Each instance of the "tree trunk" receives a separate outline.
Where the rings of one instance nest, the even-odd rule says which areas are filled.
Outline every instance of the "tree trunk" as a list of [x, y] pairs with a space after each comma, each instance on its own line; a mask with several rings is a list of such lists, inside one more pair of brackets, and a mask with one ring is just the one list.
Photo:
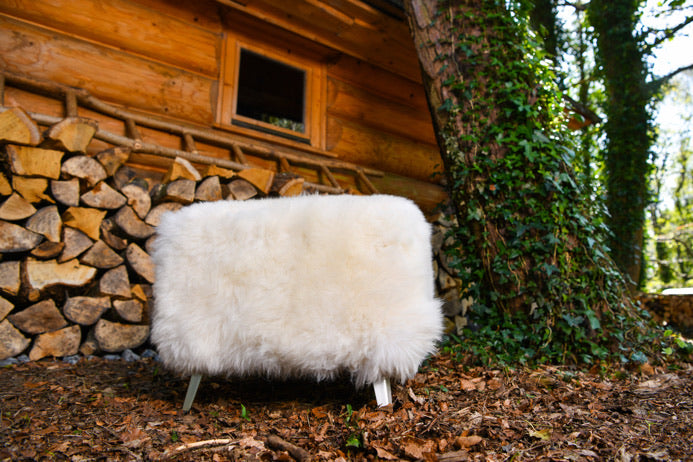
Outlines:
[[459, 251], [457, 268], [475, 301], [472, 311], [473, 322], [486, 325], [480, 332], [499, 334], [506, 352], [513, 341], [523, 357], [539, 357], [581, 361], [589, 354], [604, 357], [617, 340], [610, 336], [624, 327], [618, 319], [637, 320], [628, 297], [623, 292], [623, 281], [595, 238], [599, 233], [587, 215], [587, 206], [570, 167], [570, 151], [561, 145], [567, 139], [553, 75], [544, 64], [536, 43], [531, 43], [522, 14], [506, 10], [505, 2], [490, 0], [439, 1], [435, 0], [406, 0], [405, 6], [422, 70], [422, 75], [446, 173], [450, 197], [457, 214]]
[[604, 156], [606, 168], [606, 204], [609, 214], [607, 222], [613, 234], [608, 243], [611, 255], [620, 269], [637, 285], [641, 278], [645, 211], [649, 198], [648, 185], [652, 169], [649, 161], [653, 139], [650, 115], [647, 108], [652, 96], [646, 81], [648, 74], [641, 43], [635, 36], [638, 9], [641, 2], [634, 0], [595, 0], [590, 2], [588, 9], [589, 18], [597, 36], [597, 57], [600, 64], [607, 97], [605, 111], [607, 120], [604, 128], [607, 136], [606, 150]]

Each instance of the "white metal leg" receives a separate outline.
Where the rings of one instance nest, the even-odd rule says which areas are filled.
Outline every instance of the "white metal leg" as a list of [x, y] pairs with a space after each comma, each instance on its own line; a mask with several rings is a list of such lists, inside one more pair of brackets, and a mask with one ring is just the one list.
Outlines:
[[379, 407], [385, 406], [391, 404], [392, 404], [392, 396], [390, 383], [388, 378], [383, 378], [373, 383], [377, 403]]
[[190, 379], [189, 385], [187, 391], [182, 410], [186, 412], [190, 410], [196, 394], [201, 380], [201, 374], [193, 374]]

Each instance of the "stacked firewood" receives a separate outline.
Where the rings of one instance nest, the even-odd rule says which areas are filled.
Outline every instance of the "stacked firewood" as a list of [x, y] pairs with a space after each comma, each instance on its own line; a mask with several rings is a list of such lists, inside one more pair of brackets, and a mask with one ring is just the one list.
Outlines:
[[459, 278], [455, 258], [459, 258], [454, 237], [449, 234], [457, 224], [453, 214], [446, 214], [441, 212], [432, 219], [433, 228], [432, 241], [434, 275], [437, 295], [443, 302], [443, 311], [445, 315], [445, 331], [462, 335], [462, 331], [467, 325], [467, 313], [474, 300], [470, 297], [465, 295], [463, 287]]
[[21, 108], [11, 108], [0, 112], [0, 306], [0, 360], [25, 353], [33, 360], [49, 356], [61, 357], [79, 353], [118, 352], [138, 347], [146, 342], [149, 334], [149, 305], [154, 272], [149, 253], [156, 228], [163, 213], [196, 201], [243, 200], [258, 196], [300, 194], [303, 188], [303, 178], [259, 168], [250, 168], [236, 172], [211, 165], [199, 170], [182, 158], [176, 158], [161, 182], [143, 178], [126, 164], [131, 151], [117, 146], [92, 154], [89, 147], [97, 128], [95, 121], [79, 117], [69, 117], [43, 131]]
[[652, 294], [642, 294], [638, 298], [643, 307], [651, 313], [656, 321], [670, 325], [684, 334], [688, 336], [693, 335], [693, 295], [674, 295]]

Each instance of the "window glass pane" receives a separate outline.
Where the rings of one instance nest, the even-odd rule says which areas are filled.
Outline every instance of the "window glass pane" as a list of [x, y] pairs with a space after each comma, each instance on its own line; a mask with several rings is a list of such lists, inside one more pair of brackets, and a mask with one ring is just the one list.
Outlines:
[[247, 50], [241, 49], [236, 114], [264, 122], [280, 127], [303, 133], [305, 132], [305, 88], [306, 72], [302, 70]]

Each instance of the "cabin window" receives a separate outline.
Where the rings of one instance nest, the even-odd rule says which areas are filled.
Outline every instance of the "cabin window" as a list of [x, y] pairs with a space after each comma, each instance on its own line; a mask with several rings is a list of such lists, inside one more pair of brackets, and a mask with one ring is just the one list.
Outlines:
[[324, 72], [320, 63], [302, 58], [290, 50], [283, 48], [275, 49], [258, 44], [243, 43], [230, 34], [226, 39], [218, 116], [218, 124], [229, 130], [263, 138], [269, 136], [275, 139], [321, 147], [323, 127], [321, 118], [322, 111], [320, 95], [324, 86]]
[[252, 51], [241, 49], [237, 90], [237, 99], [236, 114], [242, 116], [300, 133], [305, 133], [305, 83], [306, 71], [266, 57]]

